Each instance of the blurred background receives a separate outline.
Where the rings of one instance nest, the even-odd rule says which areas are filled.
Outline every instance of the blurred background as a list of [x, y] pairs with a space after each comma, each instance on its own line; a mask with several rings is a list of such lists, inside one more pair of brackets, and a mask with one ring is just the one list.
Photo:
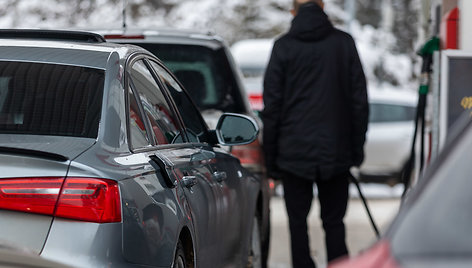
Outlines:
[[[126, 25], [133, 28], [138, 27], [150, 28], [157, 27], [168, 27], [211, 31], [221, 36], [231, 45], [239, 40], [259, 38], [273, 38], [287, 30], [292, 18], [289, 12], [292, 0], [67, 0], [2, 0], [0, 10], [0, 28], [116, 28], [123, 26], [123, 8], [126, 4]], [[419, 24], [420, 0], [326, 0], [326, 11], [335, 25], [348, 31], [355, 37], [369, 83], [370, 88], [416, 89], [417, 74], [414, 70], [419, 68], [415, 51], [419, 46], [421, 37]]]

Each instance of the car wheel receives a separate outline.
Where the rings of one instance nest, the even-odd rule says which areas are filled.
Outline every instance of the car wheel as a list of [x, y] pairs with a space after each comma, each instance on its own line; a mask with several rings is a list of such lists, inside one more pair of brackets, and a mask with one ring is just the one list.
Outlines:
[[250, 249], [248, 257], [247, 266], [247, 268], [261, 268], [262, 266], [262, 258], [261, 241], [261, 237], [259, 225], [259, 220], [257, 216], [255, 216], [253, 220], [253, 224], [251, 238]]
[[186, 258], [185, 257], [185, 253], [181, 242], [179, 239], [179, 242], [178, 242], [175, 256], [172, 268], [187, 268]]
[[[261, 220], [260, 230], [261, 234], [261, 267], [263, 268], [267, 268], [268, 266], [268, 257], [269, 253], [270, 237], [271, 227], [269, 221], [266, 225], [265, 223], [265, 228], [264, 228]], [[270, 218], [270, 214], [268, 217]]]

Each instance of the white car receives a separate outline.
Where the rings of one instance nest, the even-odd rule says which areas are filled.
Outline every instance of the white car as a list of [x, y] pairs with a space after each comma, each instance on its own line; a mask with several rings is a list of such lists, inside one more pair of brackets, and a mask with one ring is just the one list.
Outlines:
[[252, 110], [257, 111], [263, 111], [263, 105], [262, 95], [263, 91], [263, 79], [266, 67], [269, 61], [274, 41], [273, 39], [248, 39], [236, 42], [231, 48], [232, 53], [235, 61], [241, 70], [243, 75], [243, 81], [249, 100]]
[[361, 180], [368, 181], [395, 183], [399, 181], [406, 162], [410, 156], [417, 102], [418, 97], [417, 94], [411, 91], [399, 90], [373, 90], [369, 92], [369, 102], [370, 112], [369, 123], [365, 147], [365, 157], [364, 162], [360, 168], [360, 172]]

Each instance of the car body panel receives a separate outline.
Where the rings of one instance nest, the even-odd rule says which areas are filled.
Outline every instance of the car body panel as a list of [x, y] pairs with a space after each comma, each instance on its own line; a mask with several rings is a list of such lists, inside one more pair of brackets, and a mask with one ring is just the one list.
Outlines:
[[57, 154], [65, 157], [68, 159], [73, 159], [91, 147], [96, 141], [95, 139], [85, 138], [50, 136], [44, 136], [20, 135], [16, 134], [14, 135], [2, 134], [0, 137], [0, 147], [26, 149]]
[[[197, 246], [197, 255], [199, 259], [197, 262], [204, 267], [210, 265], [211, 267], [211, 255], [217, 253], [221, 248], [219, 241], [221, 233], [218, 232], [220, 218], [224, 217], [224, 211], [219, 210], [218, 207], [221, 196], [218, 192], [218, 189], [212, 176], [212, 172], [209, 163], [214, 160], [215, 155], [211, 150], [207, 150], [203, 148], [186, 148], [178, 151], [164, 150], [160, 152], [162, 157], [167, 160], [173, 175], [177, 177], [178, 183], [182, 184], [182, 193], [185, 197], [190, 210], [186, 216], [191, 218], [196, 230], [195, 233], [195, 242]], [[196, 184], [194, 186], [186, 187], [183, 182], [184, 177], [191, 177], [194, 176]]]
[[402, 170], [411, 150], [411, 138], [414, 131], [414, 122], [410, 121], [411, 122], [404, 122], [382, 123], [370, 124], [366, 137], [368, 141], [365, 146], [365, 163], [362, 165], [361, 172], [365, 174], [383, 176], [394, 175]]
[[1, 179], [10, 178], [33, 177], [62, 177], [66, 176], [68, 168], [69, 162], [67, 161], [58, 161], [47, 159], [43, 159], [38, 157], [34, 157], [4, 153], [0, 153], [0, 165], [3, 167], [9, 167], [2, 170]]
[[[150, 173], [150, 174], [123, 181], [126, 191], [122, 191], [124, 203], [123, 204], [123, 253], [126, 260], [133, 263], [163, 267], [168, 266], [173, 260], [175, 242], [178, 236], [184, 216], [183, 212], [179, 207], [179, 203], [184, 201], [177, 198], [176, 191], [166, 191], [156, 173]], [[133, 200], [132, 196], [143, 196], [138, 200]]]
[[333, 262], [328, 265], [328, 268], [363, 268], [398, 268], [400, 267], [395, 259], [391, 255], [389, 243], [386, 241], [379, 241], [376, 245], [371, 248], [367, 253], [363, 253], [357, 257], [345, 260], [338, 260]]
[[370, 115], [368, 129], [366, 136], [366, 142], [364, 146], [364, 153], [365, 157], [364, 161], [360, 167], [361, 180], [377, 182], [381, 182], [385, 180], [399, 181], [403, 169], [410, 155], [414, 129], [415, 111], [418, 97], [415, 92], [404, 90], [371, 90], [368, 92], [370, 109]]
[[[20, 247], [26, 247], [36, 253], [40, 253], [46, 240], [53, 218], [53, 217], [45, 215], [29, 214], [21, 213], [13, 211], [0, 210], [0, 234], [1, 240]], [[31, 177], [66, 177], [69, 161], [63, 162], [53, 160], [27, 156], [10, 154], [0, 153], [0, 165], [2, 172], [0, 179]]]
[[469, 257], [455, 257], [451, 256], [450, 258], [414, 258], [410, 259], [404, 264], [402, 264], [402, 267], [409, 268], [441, 268], [445, 267], [452, 268], [466, 268], [471, 267], [472, 260], [469, 255]]
[[0, 226], [3, 226], [0, 230], [0, 235], [2, 243], [6, 243], [14, 245], [18, 247], [24, 247], [29, 249], [32, 253], [39, 254], [41, 251], [47, 238], [48, 234], [53, 218], [50, 216], [34, 214], [27, 214], [14, 211], [0, 210]]
[[[104, 38], [116, 40], [117, 43], [134, 43], [138, 42], [149, 43], [154, 43], [157, 41], [168, 44], [174, 44], [178, 41], [177, 43], [193, 45], [194, 44], [205, 46], [215, 49], [220, 48], [223, 40], [221, 38], [217, 37], [210, 32], [206, 32], [191, 30], [168, 28], [149, 29], [147, 28], [129, 28], [125, 31], [122, 29], [93, 29], [92, 31], [105, 36]], [[215, 42], [216, 39], [219, 42]]]
[[42, 251], [41, 256], [47, 259], [63, 263], [76, 267], [104, 267], [103, 256], [107, 256], [108, 263], [114, 267], [126, 267], [127, 263], [123, 258], [121, 253], [122, 249], [121, 237], [122, 227], [120, 223], [109, 223], [103, 224], [75, 221], [66, 219], [56, 218], [52, 224], [50, 233], [48, 235], [47, 241]]
[[[54, 48], [50, 48], [51, 42], [40, 42], [33, 44], [30, 42], [25, 42], [23, 46], [16, 41], [2, 40], [0, 55], [1, 60], [10, 60], [31, 62], [52, 63], [88, 67], [92, 68], [105, 69], [108, 57], [113, 50], [113, 48], [102, 45], [100, 49], [95, 46], [80, 44], [63, 45], [61, 49], [58, 49], [58, 42], [53, 42]], [[84, 53], [82, 50], [86, 48], [88, 50]], [[40, 47], [43, 43], [44, 47]]]
[[22, 248], [18, 248], [7, 244], [2, 244], [0, 247], [0, 267], [5, 268], [10, 268], [14, 267], [18, 268], [22, 267], [27, 268], [63, 268], [72, 267], [62, 263], [54, 262], [41, 257], [27, 249]]
[[[220, 238], [227, 246], [226, 250], [222, 252], [224, 262], [222, 267], [230, 267], [233, 265], [240, 266], [244, 266], [248, 250], [247, 246], [251, 230], [246, 228], [244, 222], [234, 219], [251, 219], [256, 212], [256, 207], [250, 205], [258, 203], [256, 199], [261, 190], [261, 179], [255, 177], [245, 169], [243, 169], [236, 158], [228, 155], [226, 152], [215, 150], [216, 160], [210, 164], [212, 168], [213, 176], [217, 182], [216, 186], [220, 193], [221, 199], [218, 203], [219, 205], [218, 210], [225, 210], [226, 217], [221, 217], [217, 225], [221, 234]], [[218, 179], [218, 173], [224, 173], [224, 178]], [[226, 230], [240, 230], [237, 232], [229, 232]]]

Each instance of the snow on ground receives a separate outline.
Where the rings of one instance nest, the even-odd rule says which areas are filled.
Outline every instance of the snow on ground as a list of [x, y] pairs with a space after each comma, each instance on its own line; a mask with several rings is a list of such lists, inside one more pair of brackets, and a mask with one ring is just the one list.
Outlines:
[[[400, 198], [403, 193], [404, 188], [403, 184], [398, 184], [392, 187], [388, 185], [384, 184], [376, 183], [360, 183], [360, 187], [363, 194], [366, 199], [383, 199]], [[355, 185], [351, 183], [350, 187], [349, 192], [351, 198], [360, 198], [359, 192]]]
[[[398, 184], [392, 187], [386, 184], [378, 183], [360, 183], [361, 192], [367, 200], [370, 199], [396, 199], [401, 197], [403, 193], [404, 189], [403, 184]], [[349, 194], [350, 198], [356, 199], [360, 198], [359, 192], [356, 186], [351, 182], [349, 190]], [[275, 194], [278, 196], [283, 196], [283, 188], [282, 184], [278, 184], [275, 190]], [[314, 195], [317, 196], [317, 190], [315, 185], [314, 190]]]

